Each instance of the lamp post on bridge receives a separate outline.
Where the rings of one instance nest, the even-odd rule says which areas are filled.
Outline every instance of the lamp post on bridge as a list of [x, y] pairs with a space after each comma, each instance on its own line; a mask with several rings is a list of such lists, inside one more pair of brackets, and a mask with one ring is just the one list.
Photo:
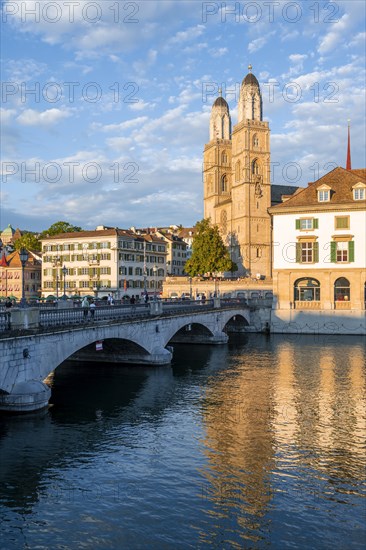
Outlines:
[[62, 271], [63, 277], [63, 293], [62, 300], [66, 300], [67, 299], [66, 294], [66, 279], [67, 269], [65, 265], [64, 265], [61, 271]]
[[156, 265], [155, 264], [153, 268], [154, 280], [154, 301], [158, 300], [157, 299], [157, 272], [158, 270]]
[[25, 308], [27, 304], [25, 296], [25, 268], [29, 255], [26, 249], [22, 247], [20, 250], [19, 255], [22, 267], [22, 295], [20, 303], [20, 308]]

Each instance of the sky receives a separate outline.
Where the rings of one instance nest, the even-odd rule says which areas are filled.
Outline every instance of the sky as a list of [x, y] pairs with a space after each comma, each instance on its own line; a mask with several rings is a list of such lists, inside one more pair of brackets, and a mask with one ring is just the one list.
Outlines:
[[202, 155], [205, 142], [209, 142], [209, 121], [211, 108], [220, 88], [230, 107], [233, 126], [237, 121], [237, 107], [240, 86], [250, 63], [260, 84], [263, 98], [263, 117], [270, 124], [272, 183], [305, 186], [335, 167], [346, 165], [347, 127], [350, 119], [352, 168], [365, 168], [365, 4], [364, 0], [310, 1], [287, 1], [203, 2], [195, 0], [96, 1], [78, 0], [52, 1], [6, 0], [2, 2], [1, 74], [2, 88], [0, 230], [9, 224], [24, 230], [41, 231], [60, 220], [88, 229], [103, 225], [123, 228], [176, 225], [191, 226], [203, 217]]

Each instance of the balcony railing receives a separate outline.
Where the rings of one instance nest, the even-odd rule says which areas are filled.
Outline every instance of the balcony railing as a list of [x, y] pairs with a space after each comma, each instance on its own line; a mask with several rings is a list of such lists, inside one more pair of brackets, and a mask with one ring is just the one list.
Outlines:
[[295, 301], [294, 304], [295, 309], [320, 309], [321, 307], [321, 303], [320, 301], [310, 300], [303, 301], [298, 300], [300, 301]]
[[335, 301], [334, 304], [334, 309], [341, 310], [346, 310], [351, 309], [351, 305], [350, 301]]

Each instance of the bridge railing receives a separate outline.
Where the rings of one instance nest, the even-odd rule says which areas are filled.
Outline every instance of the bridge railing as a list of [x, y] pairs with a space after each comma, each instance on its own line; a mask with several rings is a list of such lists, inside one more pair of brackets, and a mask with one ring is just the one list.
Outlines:
[[[85, 323], [108, 321], [125, 320], [134, 320], [146, 318], [151, 318], [151, 316], [166, 316], [190, 313], [200, 313], [204, 311], [209, 311], [218, 307], [242, 307], [248, 305], [246, 299], [237, 299], [221, 300], [220, 305], [212, 299], [203, 301], [184, 300], [169, 302], [161, 302], [160, 306], [156, 311], [149, 302], [149, 304], [108, 305], [98, 306], [93, 309], [89, 308], [85, 310], [81, 307], [71, 308], [43, 307], [39, 308], [39, 328], [49, 328], [63, 326], [76, 326]], [[11, 330], [11, 312], [0, 312], [0, 332]], [[265, 300], [260, 300], [261, 304]]]
[[[51, 327], [73, 325], [102, 321], [124, 320], [133, 319], [151, 318], [150, 304], [137, 304], [131, 305], [97, 306], [94, 310], [81, 308], [61, 309], [40, 309], [40, 326], [44, 328]], [[164, 303], [162, 306], [162, 312], [156, 315], [167, 315], [172, 314], [207, 310], [213, 308], [213, 301], [209, 300], [202, 304], [196, 302], [184, 303], [177, 302], [175, 303]]]
[[10, 317], [10, 313], [9, 311], [4, 309], [5, 310], [0, 311], [0, 332], [2, 332], [10, 329], [11, 327]]

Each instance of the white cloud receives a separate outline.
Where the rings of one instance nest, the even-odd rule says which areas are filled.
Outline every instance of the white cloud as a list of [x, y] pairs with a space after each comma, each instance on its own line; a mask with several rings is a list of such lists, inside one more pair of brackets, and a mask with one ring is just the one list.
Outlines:
[[17, 110], [11, 109], [0, 108], [0, 116], [1, 124], [6, 124], [12, 121]]
[[209, 49], [210, 53], [213, 57], [221, 57], [227, 54], [228, 54], [228, 48], [224, 47], [220, 47], [222, 48], [213, 49]]
[[175, 34], [175, 36], [170, 39], [168, 43], [169, 45], [180, 44], [191, 41], [202, 35], [205, 29], [205, 25], [196, 25], [198, 26], [188, 28], [184, 31], [180, 31]]
[[51, 126], [66, 118], [70, 117], [72, 114], [70, 110], [62, 110], [54, 108], [41, 112], [39, 112], [33, 109], [27, 109], [22, 112], [17, 118], [18, 123], [22, 125], [29, 126], [34, 126], [38, 125], [43, 126]]
[[340, 44], [345, 42], [346, 32], [350, 25], [350, 15], [346, 13], [336, 22], [332, 24], [331, 29], [320, 41], [318, 51], [321, 55], [334, 51]]

